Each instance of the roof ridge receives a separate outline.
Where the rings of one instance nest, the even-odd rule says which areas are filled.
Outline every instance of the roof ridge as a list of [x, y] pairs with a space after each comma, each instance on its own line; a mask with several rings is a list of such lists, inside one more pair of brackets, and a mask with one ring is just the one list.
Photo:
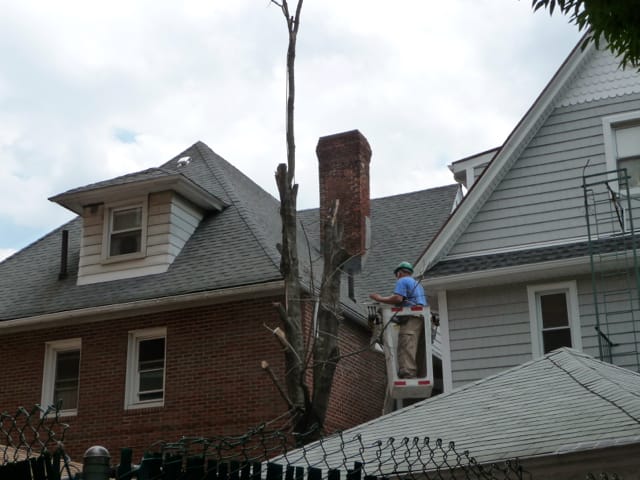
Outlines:
[[[635, 393], [609, 377], [604, 375], [589, 364], [594, 362], [599, 363], [607, 368], [623, 370], [625, 374], [634, 373], [629, 370], [599, 360], [572, 349], [566, 347], [552, 352], [546, 356], [551, 363], [559, 369], [566, 373], [572, 380], [591, 394], [596, 396], [618, 409], [640, 425], [640, 419], [628, 411], [626, 407], [622, 404], [628, 396], [640, 398], [639, 394]], [[595, 382], [588, 384], [583, 382], [576, 376], [574, 371], [570, 370], [556, 361], [552, 358], [564, 353], [570, 355], [573, 361], [581, 365], [599, 378], [603, 382], [615, 385], [618, 389], [616, 398], [612, 398], [606, 394], [606, 392], [615, 391], [609, 388], [605, 389], [601, 387]]]
[[[595, 395], [618, 409], [635, 422], [640, 423], [640, 420], [620, 404], [620, 398], [617, 402], [600, 394], [578, 380], [568, 371], [551, 358], [565, 355], [593, 371], [603, 380], [619, 386], [625, 394], [640, 397], [640, 394], [636, 394], [621, 386], [592, 367], [585, 360], [602, 364], [608, 368], [616, 369], [628, 374], [640, 375], [627, 369], [603, 362], [581, 352], [564, 346], [541, 357], [532, 359], [524, 363], [499, 372], [495, 374], [470, 383], [465, 384], [448, 392], [428, 398], [382, 416], [370, 420], [353, 428], [348, 429], [344, 433], [360, 430], [371, 424], [399, 415], [405, 415], [407, 411], [411, 409], [422, 408], [425, 403], [432, 405], [436, 403], [448, 402], [452, 396], [461, 394], [480, 385], [488, 383], [496, 379], [509, 375], [538, 363], [551, 362], [555, 367], [571, 376], [574, 381], [590, 393]], [[606, 390], [601, 387], [599, 390]]]
[[269, 248], [267, 239], [253, 218], [251, 210], [246, 207], [244, 197], [237, 194], [235, 185], [224, 174], [218, 175], [208, 158], [207, 152], [214, 153], [218, 158], [244, 178], [259, 191], [267, 195], [276, 201], [276, 199], [231, 164], [218, 155], [202, 141], [198, 141], [193, 146], [201, 156], [205, 164], [211, 173], [218, 181], [221, 187], [229, 198], [232, 204], [237, 210], [240, 218], [249, 230], [261, 249], [279, 271], [280, 260], [274, 253], [276, 252], [275, 247]]

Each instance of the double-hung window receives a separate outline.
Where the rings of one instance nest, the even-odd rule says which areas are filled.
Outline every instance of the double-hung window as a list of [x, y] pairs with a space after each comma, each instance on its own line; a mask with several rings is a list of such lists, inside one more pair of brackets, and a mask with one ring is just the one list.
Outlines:
[[564, 282], [554, 284], [527, 286], [532, 344], [532, 350], [534, 359], [561, 347], [569, 347], [580, 350], [582, 349], [578, 305], [577, 287], [575, 282]]
[[140, 408], [160, 406], [164, 405], [165, 387], [166, 337], [166, 328], [159, 328], [140, 330], [129, 332], [127, 366], [126, 379], [125, 408]]
[[146, 201], [141, 200], [125, 204], [114, 204], [106, 206], [103, 245], [103, 259], [108, 260], [116, 260], [143, 257], [146, 246], [146, 220], [147, 214]]
[[603, 129], [605, 150], [605, 154], [607, 165], [607, 170], [612, 171], [625, 168], [628, 179], [628, 183], [630, 191], [640, 192], [640, 112], [629, 112], [623, 114], [615, 115], [603, 118]]
[[58, 341], [45, 343], [45, 354], [41, 403], [43, 407], [60, 404], [60, 415], [76, 415], [78, 408], [81, 338]]

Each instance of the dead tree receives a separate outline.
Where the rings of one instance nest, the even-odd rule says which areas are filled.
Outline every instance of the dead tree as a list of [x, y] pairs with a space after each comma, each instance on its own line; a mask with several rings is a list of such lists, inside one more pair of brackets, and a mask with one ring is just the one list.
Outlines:
[[[286, 135], [287, 153], [287, 163], [279, 164], [276, 171], [276, 178], [280, 199], [280, 213], [282, 225], [282, 242], [279, 247], [281, 256], [280, 270], [285, 282], [285, 306], [278, 309], [283, 323], [287, 345], [285, 352], [286, 384], [287, 400], [297, 412], [296, 433], [306, 433], [315, 428], [317, 433], [321, 429], [326, 416], [334, 374], [339, 359], [338, 338], [338, 327], [340, 315], [340, 267], [348, 258], [342, 246], [342, 228], [337, 219], [338, 203], [333, 204], [330, 221], [325, 222], [323, 249], [324, 268], [319, 297], [317, 337], [312, 336], [313, 346], [305, 345], [302, 306], [303, 289], [299, 270], [298, 247], [297, 196], [298, 186], [295, 182], [295, 163], [296, 159], [294, 127], [296, 42], [299, 29], [303, 0], [298, 0], [295, 11], [291, 13], [287, 0], [271, 0], [283, 13], [288, 30]], [[310, 357], [312, 366], [313, 386], [311, 392], [307, 383], [307, 362]], [[312, 356], [308, 356], [308, 348], [312, 348]]]

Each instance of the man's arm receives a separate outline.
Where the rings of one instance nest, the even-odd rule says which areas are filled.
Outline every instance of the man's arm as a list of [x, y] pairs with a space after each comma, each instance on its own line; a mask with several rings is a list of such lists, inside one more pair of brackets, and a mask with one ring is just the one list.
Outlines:
[[402, 303], [404, 299], [401, 295], [397, 294], [393, 294], [389, 296], [385, 297], [377, 293], [373, 293], [368, 296], [373, 300], [382, 303], [396, 305]]

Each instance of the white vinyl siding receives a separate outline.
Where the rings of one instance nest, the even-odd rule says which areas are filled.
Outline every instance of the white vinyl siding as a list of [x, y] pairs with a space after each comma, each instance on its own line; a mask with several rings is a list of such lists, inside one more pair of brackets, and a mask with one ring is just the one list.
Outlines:
[[[639, 361], [638, 355], [638, 331], [640, 331], [640, 303], [632, 271], [622, 271], [609, 272], [603, 278], [607, 282], [598, 284], [598, 307], [601, 331], [616, 345], [613, 349], [613, 363], [622, 367], [636, 369]], [[580, 302], [580, 312], [583, 334], [583, 350], [587, 353], [596, 357], [599, 357], [598, 340], [595, 329], [595, 311], [592, 295], [587, 304]], [[587, 312], [589, 316], [589, 328], [585, 324]]]
[[[478, 380], [531, 360], [533, 355], [530, 314], [528, 293], [526, 283], [483, 288], [451, 291], [447, 291], [447, 314], [450, 344], [451, 372], [454, 388], [470, 382]], [[589, 277], [583, 277], [576, 282], [576, 289], [579, 306], [582, 338], [580, 340], [584, 353], [598, 357], [598, 344], [594, 324], [591, 282]]]
[[83, 216], [83, 230], [79, 266], [78, 281], [79, 285], [166, 272], [169, 267], [199, 224], [203, 217], [203, 213], [180, 196], [168, 191], [149, 195], [147, 211], [147, 222], [144, 240], [146, 254], [141, 258], [131, 258], [124, 261], [104, 262], [101, 253], [106, 236], [104, 232], [105, 225], [104, 216], [109, 214], [104, 205], [86, 207]]
[[534, 137], [518, 159], [486, 201], [479, 212], [451, 250], [450, 255], [466, 255], [503, 249], [508, 250], [538, 243], [561, 242], [586, 238], [587, 233], [584, 215], [584, 201], [581, 175], [605, 172], [606, 168], [602, 124], [602, 117], [625, 111], [640, 110], [640, 95], [636, 94], [628, 98], [602, 101], [560, 108], [553, 112]]

